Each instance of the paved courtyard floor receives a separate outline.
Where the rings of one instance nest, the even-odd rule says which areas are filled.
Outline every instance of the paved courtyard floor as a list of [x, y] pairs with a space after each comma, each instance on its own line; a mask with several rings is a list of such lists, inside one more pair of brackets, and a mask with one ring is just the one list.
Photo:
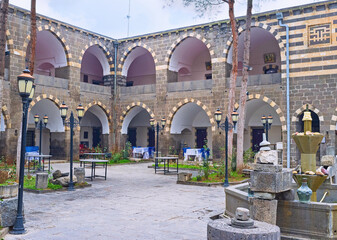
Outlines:
[[[108, 180], [96, 179], [92, 182], [92, 187], [77, 190], [73, 192], [57, 192], [45, 194], [36, 194], [24, 192], [25, 216], [26, 220], [25, 227], [28, 233], [18, 236], [8, 234], [4, 240], [23, 239], [42, 240], [51, 239], [55, 240], [60, 239], [65, 240], [80, 239], [143, 240], [179, 240], [184, 239], [189, 240], [206, 239], [207, 224], [209, 217], [224, 211], [224, 191], [222, 187], [207, 187], [189, 186], [176, 184], [177, 175], [170, 175], [154, 174], [154, 170], [147, 167], [150, 163], [113, 166], [108, 167]], [[53, 170], [69, 171], [69, 164], [53, 164]]]

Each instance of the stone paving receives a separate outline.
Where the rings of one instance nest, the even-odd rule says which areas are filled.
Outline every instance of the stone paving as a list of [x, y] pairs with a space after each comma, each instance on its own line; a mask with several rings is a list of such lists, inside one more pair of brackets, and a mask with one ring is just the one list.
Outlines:
[[[154, 174], [154, 170], [147, 167], [150, 163], [141, 163], [141, 164], [110, 166], [108, 170], [108, 180], [96, 179], [92, 182], [92, 187], [78, 190], [74, 192], [58, 192], [43, 194], [24, 193], [25, 213], [26, 221], [25, 226], [27, 233], [21, 236], [7, 235], [4, 240], [22, 239], [43, 240], [49, 239], [58, 240], [86, 239], [141, 240], [163, 240], [184, 239], [189, 240], [206, 239], [206, 231], [209, 217], [224, 211], [224, 191], [222, 187], [209, 187], [189, 186], [176, 184], [177, 175], [170, 175]], [[63, 171], [69, 171], [69, 164], [53, 164], [53, 170], [59, 169]]]

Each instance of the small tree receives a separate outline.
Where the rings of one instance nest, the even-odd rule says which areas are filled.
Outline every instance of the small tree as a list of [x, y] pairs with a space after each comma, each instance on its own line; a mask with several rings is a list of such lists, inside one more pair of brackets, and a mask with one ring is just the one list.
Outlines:
[[[234, 109], [235, 101], [235, 97], [236, 83], [238, 72], [238, 31], [237, 24], [234, 13], [234, 8], [235, 0], [183, 0], [184, 5], [187, 6], [193, 4], [195, 8], [199, 13], [199, 15], [202, 15], [208, 10], [212, 7], [223, 4], [223, 3], [227, 3], [229, 7], [229, 15], [231, 27], [232, 36], [233, 40], [232, 47], [232, 65], [230, 81], [230, 85], [228, 97], [228, 103], [227, 116], [230, 123], [232, 123], [231, 114]], [[242, 71], [243, 76], [242, 81], [242, 86], [240, 96], [240, 104], [238, 128], [237, 155], [237, 167], [240, 172], [243, 166], [243, 130], [245, 119], [245, 111], [246, 95], [248, 75], [248, 68], [244, 67]], [[247, 11], [246, 30], [244, 44], [244, 63], [247, 67], [249, 63], [250, 33], [253, 0], [247, 0]], [[231, 156], [233, 155], [232, 151], [233, 147], [233, 130], [230, 130], [228, 136], [228, 155]], [[171, 3], [175, 0], [167, 0]]]

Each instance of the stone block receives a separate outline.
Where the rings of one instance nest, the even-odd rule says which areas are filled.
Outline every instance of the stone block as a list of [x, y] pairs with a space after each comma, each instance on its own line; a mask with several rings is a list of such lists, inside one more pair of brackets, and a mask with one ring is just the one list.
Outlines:
[[331, 166], [333, 165], [335, 161], [335, 157], [332, 155], [324, 155], [323, 157], [322, 155], [321, 161], [321, 165], [324, 166]]
[[48, 185], [48, 174], [46, 173], [37, 173], [36, 176], [36, 183], [35, 185], [36, 189], [46, 189]]
[[16, 217], [17, 212], [17, 208], [18, 202], [17, 198], [11, 198], [9, 199], [2, 199], [4, 200], [0, 202], [0, 225], [3, 227], [10, 227], [14, 225]]
[[1, 186], [0, 187], [0, 197], [1, 199], [10, 198], [16, 197], [18, 194], [18, 186], [20, 186], [16, 183], [11, 184], [13, 185]]
[[263, 164], [255, 163], [256, 164], [252, 164], [252, 166], [254, 170], [255, 171], [270, 172], [272, 173], [281, 172], [283, 168], [282, 165]]
[[75, 175], [77, 179], [77, 183], [79, 183], [80, 184], [85, 182], [85, 169], [83, 168], [74, 168], [74, 175]]
[[251, 207], [251, 209], [250, 207], [251, 217], [255, 220], [256, 220], [268, 223], [274, 225], [276, 225], [277, 209], [277, 205], [278, 201], [276, 200], [267, 200], [256, 198], [251, 198], [249, 199]]
[[277, 150], [272, 150], [268, 151], [259, 151], [255, 156], [255, 162], [258, 163], [267, 163], [277, 165], [278, 163], [278, 155]]
[[[59, 177], [61, 178], [54, 179], [50, 179], [50, 182], [54, 184], [64, 186], [62, 187], [67, 187], [69, 186], [70, 178], [71, 177]], [[73, 183], [77, 183], [77, 179], [76, 176], [73, 176]]]
[[245, 208], [240, 207], [238, 208], [237, 208], [235, 213], [235, 217], [237, 220], [246, 221], [250, 219], [250, 214], [249, 210]]
[[180, 172], [182, 173], [178, 173], [178, 181], [189, 181], [191, 179], [192, 175], [192, 173]]
[[292, 171], [289, 169], [283, 169], [282, 172], [271, 173], [271, 172], [252, 171], [251, 174], [251, 190], [255, 192], [280, 193], [278, 192], [281, 192], [286, 191], [291, 189], [292, 177]]

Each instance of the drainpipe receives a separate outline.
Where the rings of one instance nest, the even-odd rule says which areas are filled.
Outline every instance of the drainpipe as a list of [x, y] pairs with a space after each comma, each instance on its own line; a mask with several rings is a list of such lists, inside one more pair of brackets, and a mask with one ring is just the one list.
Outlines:
[[287, 168], [290, 168], [290, 134], [291, 136], [290, 127], [290, 105], [289, 80], [289, 26], [285, 24], [283, 24], [283, 16], [282, 12], [280, 12], [276, 14], [276, 17], [280, 26], [286, 28], [286, 95], [287, 115]]
[[114, 44], [114, 83], [113, 81], [114, 90], [113, 95], [114, 93], [113, 100], [113, 107], [114, 105], [113, 114], [113, 122], [114, 126], [113, 131], [113, 141], [115, 145], [116, 143], [116, 134], [117, 116], [116, 109], [117, 87], [117, 57], [118, 45], [119, 45], [118, 41], [115, 41]]

